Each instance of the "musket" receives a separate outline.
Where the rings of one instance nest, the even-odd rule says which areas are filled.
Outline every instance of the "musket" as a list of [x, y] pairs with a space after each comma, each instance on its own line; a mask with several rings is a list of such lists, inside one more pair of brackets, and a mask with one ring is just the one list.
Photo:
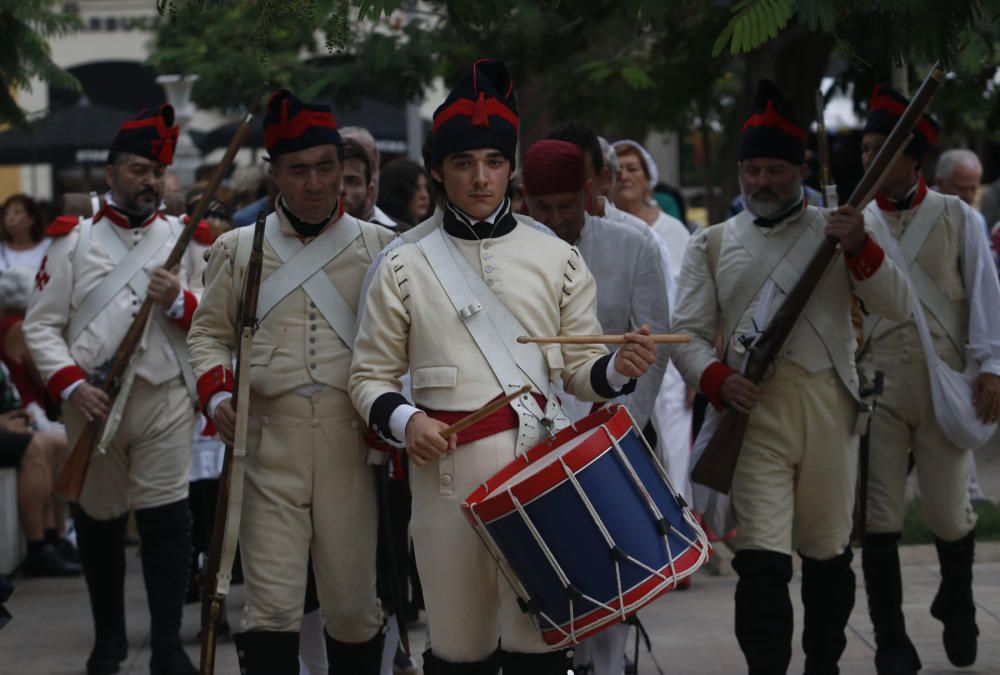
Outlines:
[[[838, 239], [827, 237], [813, 256], [800, 278], [788, 294], [748, 355], [744, 377], [756, 384], [761, 382], [773, 364], [829, 266], [839, 252]], [[914, 128], [929, 105], [937, 88], [943, 83], [944, 73], [938, 61], [933, 67], [849, 198], [848, 205], [860, 210], [874, 197], [890, 169], [908, 145]], [[748, 416], [728, 407], [722, 414], [718, 427], [691, 473], [691, 480], [728, 495], [748, 422]]]
[[[209, 207], [224, 176], [251, 129], [251, 123], [258, 105], [255, 101], [254, 108], [248, 113], [230, 143], [222, 159], [213, 171], [206, 189], [170, 252], [163, 267], [171, 271], [179, 265], [198, 224]], [[101, 420], [95, 419], [88, 422], [53, 485], [54, 491], [71, 501], [78, 503], [91, 458], [104, 433], [107, 418]], [[135, 358], [155, 302], [147, 295], [118, 347], [101, 383], [101, 389], [109, 398], [112, 406], [121, 391], [126, 373]]]
[[235, 432], [232, 444], [226, 446], [218, 493], [212, 537], [203, 573], [200, 671], [201, 675], [210, 675], [214, 672], [216, 632], [225, 597], [228, 593], [238, 534], [247, 446], [247, 429], [250, 401], [250, 356], [253, 337], [257, 327], [257, 308], [263, 263], [263, 241], [266, 212], [262, 209], [257, 216], [241, 300], [237, 314], [237, 356], [232, 404], [236, 412]]
[[817, 89], [816, 94], [817, 120], [817, 145], [819, 184], [823, 208], [836, 208], [835, 199], [831, 199], [830, 191], [833, 186], [831, 180], [828, 138], [824, 115], [825, 102], [821, 91]]

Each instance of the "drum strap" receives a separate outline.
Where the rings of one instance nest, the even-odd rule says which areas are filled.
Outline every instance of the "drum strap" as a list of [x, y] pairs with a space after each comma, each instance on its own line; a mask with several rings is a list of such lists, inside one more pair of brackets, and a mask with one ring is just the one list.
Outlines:
[[562, 412], [557, 399], [551, 392], [544, 355], [536, 344], [519, 344], [516, 336], [529, 334], [518, 319], [489, 288], [439, 227], [416, 244], [426, 258], [453, 306], [495, 375], [506, 395], [524, 386], [526, 378], [546, 399], [544, 411], [531, 396], [523, 396], [510, 403], [519, 417], [518, 454], [525, 452], [535, 445], [545, 434], [567, 426], [570, 422]]

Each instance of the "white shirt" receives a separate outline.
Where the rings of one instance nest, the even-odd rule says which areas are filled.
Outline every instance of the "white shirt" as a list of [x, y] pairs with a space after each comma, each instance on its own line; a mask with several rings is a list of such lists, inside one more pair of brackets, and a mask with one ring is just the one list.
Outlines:
[[15, 268], [25, 268], [30, 269], [34, 272], [40, 268], [42, 260], [46, 254], [52, 241], [50, 238], [44, 238], [31, 248], [26, 250], [12, 250], [6, 242], [0, 242], [0, 272]]

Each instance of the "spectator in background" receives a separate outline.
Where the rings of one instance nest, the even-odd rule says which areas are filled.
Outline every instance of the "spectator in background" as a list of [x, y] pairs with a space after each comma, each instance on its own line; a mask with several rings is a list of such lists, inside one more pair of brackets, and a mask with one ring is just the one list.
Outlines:
[[410, 159], [400, 158], [388, 163], [382, 171], [379, 186], [378, 206], [397, 224], [396, 231], [405, 231], [426, 219], [431, 212], [431, 200], [426, 173], [420, 165]]
[[[937, 162], [935, 169], [935, 184], [934, 189], [943, 194], [956, 196], [971, 207], [974, 214], [990, 240], [990, 227], [982, 213], [973, 206], [978, 192], [982, 175], [982, 165], [976, 154], [968, 149], [951, 149], [942, 153]], [[975, 453], [971, 458], [971, 464], [968, 490], [970, 501], [974, 503], [991, 501], [983, 492], [978, 480]], [[993, 261], [997, 264], [997, 252], [993, 246]]]
[[24, 408], [6, 367], [0, 363], [0, 468], [15, 468], [17, 473], [17, 498], [20, 518], [28, 544], [28, 553], [21, 570], [28, 576], [79, 576], [82, 570], [78, 562], [78, 553], [72, 545], [62, 537], [62, 522], [57, 522], [52, 486], [53, 480], [68, 455], [68, 448], [65, 436], [50, 432], [37, 432], [32, 426], [30, 416]]
[[379, 192], [381, 161], [375, 138], [367, 129], [356, 126], [348, 126], [339, 130], [342, 140], [354, 140], [361, 144], [368, 154], [372, 172], [372, 180], [373, 190], [371, 195], [366, 201], [363, 220], [395, 229], [396, 224], [377, 204]]
[[969, 149], [951, 149], [942, 153], [937, 162], [935, 169], [935, 189], [943, 194], [958, 196], [963, 201], [971, 206], [974, 206], [982, 175], [982, 165], [976, 154]]
[[375, 193], [371, 161], [370, 157], [362, 144], [356, 140], [357, 139], [342, 139], [343, 157], [343, 174], [341, 192], [345, 201], [345, 211], [351, 216], [363, 220], [366, 214], [366, 208]]
[[7, 198], [0, 210], [0, 272], [17, 267], [24, 267], [34, 272], [38, 270], [51, 242], [45, 235], [45, 223], [39, 206], [32, 198], [24, 194], [17, 194]]
[[267, 189], [264, 183], [267, 172], [264, 166], [258, 162], [236, 168], [228, 182], [228, 186], [234, 195], [231, 206], [236, 210], [241, 209], [262, 198], [267, 196]]
[[232, 222], [233, 227], [242, 227], [254, 224], [259, 211], [263, 209], [269, 215], [274, 209], [274, 204], [278, 194], [277, 186], [269, 172], [264, 171], [262, 180], [257, 188], [258, 198], [237, 210], [233, 215]]

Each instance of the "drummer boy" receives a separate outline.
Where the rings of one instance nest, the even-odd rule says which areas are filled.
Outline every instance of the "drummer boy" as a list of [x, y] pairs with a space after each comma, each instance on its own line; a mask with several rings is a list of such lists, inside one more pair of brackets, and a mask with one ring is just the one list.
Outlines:
[[[390, 251], [374, 274], [356, 341], [349, 387], [352, 400], [371, 428], [391, 443], [404, 443], [415, 465], [411, 478], [413, 509], [411, 528], [427, 611], [430, 648], [424, 653], [424, 674], [496, 675], [498, 668], [522, 675], [564, 675], [572, 662], [567, 652], [552, 652], [460, 511], [460, 503], [481, 483], [567, 422], [549, 385], [560, 377], [566, 391], [581, 400], [602, 401], [629, 392], [655, 359], [655, 348], [647, 328], [627, 334], [624, 346], [610, 355], [601, 345], [519, 345], [508, 338], [511, 331], [532, 335], [581, 335], [602, 333], [596, 314], [595, 283], [576, 248], [534, 229], [528, 219], [513, 215], [506, 193], [515, 158], [519, 122], [510, 74], [500, 61], [482, 60], [473, 64], [434, 115], [431, 172], [446, 194], [447, 204], [405, 237], [409, 242]], [[438, 432], [453, 422], [526, 383], [533, 391], [457, 435], [444, 440]], [[414, 405], [400, 394], [399, 378], [410, 370]]]

